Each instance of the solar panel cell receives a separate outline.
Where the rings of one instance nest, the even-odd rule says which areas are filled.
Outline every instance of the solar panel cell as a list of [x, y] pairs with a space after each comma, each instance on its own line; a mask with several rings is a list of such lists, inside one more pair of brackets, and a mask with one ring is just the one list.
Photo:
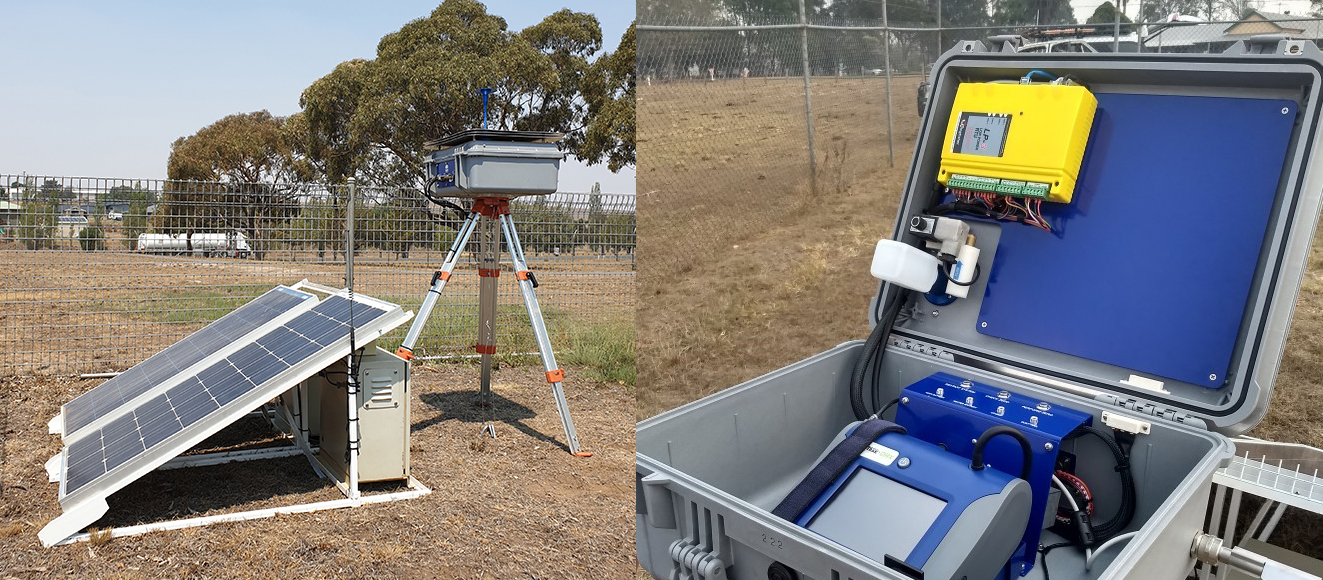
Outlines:
[[[349, 307], [349, 300], [338, 296], [332, 296], [318, 304], [313, 310], [331, 319], [343, 322], [348, 321]], [[362, 306], [356, 305], [355, 311], [361, 310]]]
[[124, 436], [137, 430], [137, 424], [133, 414], [128, 414], [113, 420], [100, 430], [102, 437], [107, 441], [114, 441]]
[[363, 308], [356, 306], [354, 312], [353, 321], [355, 329], [362, 328], [373, 320], [385, 314], [385, 311], [373, 308]]
[[121, 465], [133, 457], [145, 451], [144, 443], [135, 433], [127, 435], [116, 440], [106, 443], [104, 452], [106, 469], [111, 470]]
[[235, 371], [231, 365], [226, 360], [222, 359], [201, 371], [196, 375], [198, 380], [208, 389], [212, 389], [227, 377], [234, 375]]
[[241, 367], [244, 375], [255, 385], [259, 385], [274, 377], [289, 366], [272, 354], [266, 353], [257, 360], [247, 362], [246, 364], [240, 365], [238, 361], [234, 361], [234, 364]]
[[328, 329], [336, 328], [339, 324], [336, 321], [329, 319], [313, 311], [310, 311], [290, 321], [286, 326], [310, 338], [312, 334], [324, 332]]
[[261, 359], [265, 356], [269, 356], [266, 350], [257, 344], [253, 343], [245, 346], [226, 358], [236, 367], [242, 368], [246, 365]]
[[217, 404], [209, 393], [199, 387], [199, 391], [192, 397], [174, 404], [175, 411], [181, 422], [186, 426], [196, 422], [207, 414], [219, 408]]
[[171, 366], [175, 369], [181, 369], [186, 368], [206, 356], [187, 340], [179, 341], [179, 348], [171, 349], [172, 352], [166, 353]]
[[216, 352], [222, 347], [230, 341], [222, 334], [209, 327], [207, 327], [185, 339], [200, 350], [206, 353]]
[[[147, 385], [157, 384], [169, 378], [179, 371], [166, 357], [162, 357], [161, 360], [151, 361], [153, 363], [143, 370], [147, 380]], [[124, 393], [121, 387], [121, 395], [130, 395], [124, 398], [132, 399], [132, 395], [128, 393]]]
[[293, 364], [320, 349], [319, 347], [306, 338], [287, 330], [285, 337], [279, 341], [268, 343], [264, 340], [259, 342], [276, 356], [289, 364]]
[[65, 473], [66, 490], [70, 491], [80, 488], [105, 473], [105, 468], [102, 453], [102, 441], [99, 433], [91, 433], [85, 438], [70, 445], [67, 451], [68, 466]]
[[218, 384], [214, 386], [208, 385], [207, 390], [219, 405], [223, 406], [238, 398], [241, 395], [255, 386], [238, 372], [236, 369], [233, 375], [227, 376]]
[[101, 436], [100, 432], [94, 432], [88, 436], [72, 443], [68, 447], [67, 452], [71, 465], [80, 463], [85, 459], [90, 457], [94, 451], [99, 460], [102, 446]]
[[160, 417], [167, 414], [173, 416], [169, 403], [164, 394], [153, 398], [136, 409], [133, 413], [134, 414], [139, 426], [156, 420]]
[[[148, 448], [153, 447], [170, 436], [180, 431], [183, 428], [172, 412], [167, 415], [160, 418], [141, 427], [141, 432], [143, 444]], [[109, 459], [107, 462], [109, 467]]]

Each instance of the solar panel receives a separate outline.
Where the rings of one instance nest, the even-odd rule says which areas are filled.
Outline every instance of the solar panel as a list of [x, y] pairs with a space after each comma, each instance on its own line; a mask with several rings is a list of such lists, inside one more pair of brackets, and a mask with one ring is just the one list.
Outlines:
[[112, 414], [122, 406], [200, 361], [309, 299], [312, 295], [282, 287], [277, 287], [126, 371], [64, 405], [64, 434], [68, 436], [101, 418]]
[[[110, 480], [119, 471], [126, 471], [131, 460], [152, 451], [178, 433], [184, 432], [198, 441], [209, 435], [200, 425], [213, 417], [246, 413], [255, 399], [244, 396], [262, 389], [266, 393], [258, 400], [259, 404], [322, 369], [305, 366], [302, 376], [277, 380], [286, 371], [315, 356], [322, 355], [349, 336], [350, 301], [336, 294], [280, 325], [269, 328], [259, 335], [244, 338], [242, 346], [222, 357], [214, 357], [164, 392], [132, 406], [122, 415], [79, 438], [66, 448], [63, 498], [103, 478]], [[388, 305], [399, 315], [391, 318], [391, 328], [407, 319], [397, 306], [355, 301], [351, 310], [355, 331], [376, 330], [373, 338], [386, 330], [372, 323], [388, 313]], [[179, 356], [193, 356], [193, 350], [179, 349]], [[348, 354], [348, 345], [335, 350]], [[162, 463], [172, 456], [156, 457]]]

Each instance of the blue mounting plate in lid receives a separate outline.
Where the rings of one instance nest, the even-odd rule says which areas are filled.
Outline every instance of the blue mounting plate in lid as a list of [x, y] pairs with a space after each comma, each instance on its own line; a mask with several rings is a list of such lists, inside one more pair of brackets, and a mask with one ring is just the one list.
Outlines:
[[1287, 100], [1164, 95], [1098, 93], [1098, 110], [1072, 204], [1042, 205], [1055, 232], [1026, 227], [1004, 226], [980, 312], [978, 330], [985, 334], [1214, 389], [1224, 386], [1246, 308], [1296, 117], [1297, 104]]

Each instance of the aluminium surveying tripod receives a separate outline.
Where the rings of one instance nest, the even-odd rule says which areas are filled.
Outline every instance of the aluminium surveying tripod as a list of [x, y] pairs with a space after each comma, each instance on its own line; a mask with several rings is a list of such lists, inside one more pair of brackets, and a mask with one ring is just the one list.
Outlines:
[[500, 272], [500, 243], [504, 237], [544, 365], [566, 436], [569, 450], [573, 456], [588, 457], [593, 453], [580, 450], [573, 422], [562, 387], [564, 372], [557, 365], [535, 292], [536, 278], [530, 271], [509, 210], [509, 199], [497, 197], [478, 197], [461, 227], [440, 269], [434, 273], [431, 286], [397, 354], [406, 360], [413, 359], [413, 349], [440, 294], [474, 231], [479, 229], [479, 337], [474, 347], [481, 357], [480, 402], [485, 405], [489, 403], [492, 357], [495, 352], [495, 318], [497, 307], [497, 282]]

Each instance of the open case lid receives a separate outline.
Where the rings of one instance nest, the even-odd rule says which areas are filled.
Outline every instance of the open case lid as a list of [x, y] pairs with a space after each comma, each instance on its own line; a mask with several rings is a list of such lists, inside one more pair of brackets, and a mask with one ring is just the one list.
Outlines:
[[484, 129], [469, 129], [437, 139], [425, 142], [424, 149], [430, 151], [462, 144], [472, 141], [498, 141], [528, 143], [554, 143], [563, 139], [563, 134], [554, 132], [490, 130]]
[[[1095, 94], [1098, 105], [1072, 202], [1041, 205], [1053, 233], [1017, 223], [965, 217], [981, 249], [979, 277], [966, 298], [941, 307], [916, 292], [896, 324], [892, 341], [911, 339], [941, 350], [942, 357], [1167, 418], [1234, 435], [1250, 430], [1266, 412], [1318, 218], [1323, 185], [1315, 136], [1319, 133], [1323, 54], [1310, 42], [1256, 37], [1219, 54], [1101, 53], [1019, 53], [993, 50], [981, 42], [961, 42], [937, 61], [930, 78], [930, 103], [923, 118], [893, 238], [921, 246], [907, 228], [910, 218], [942, 202], [946, 194], [935, 182], [958, 84], [967, 82], [1016, 81], [1033, 69], [1073, 77]], [[881, 303], [899, 289], [883, 283], [869, 310], [870, 324], [877, 324]]]

